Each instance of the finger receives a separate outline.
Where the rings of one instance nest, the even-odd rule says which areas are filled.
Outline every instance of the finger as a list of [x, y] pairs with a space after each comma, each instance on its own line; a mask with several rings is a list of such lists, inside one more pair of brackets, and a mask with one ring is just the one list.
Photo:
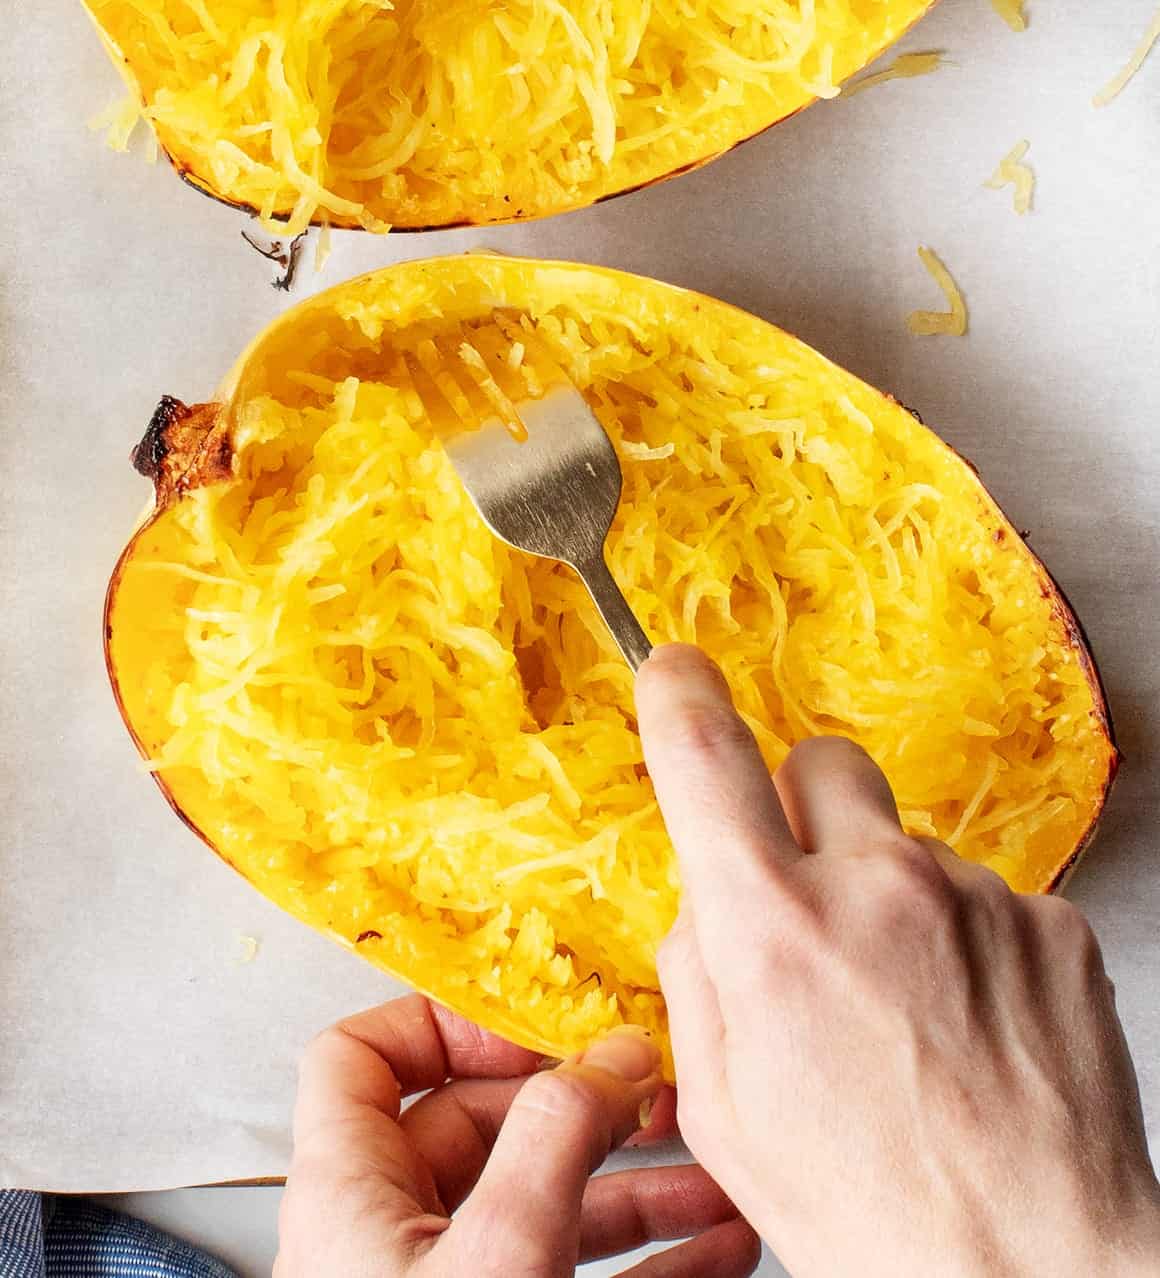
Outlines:
[[755, 1271], [761, 1260], [761, 1242], [754, 1230], [744, 1219], [738, 1218], [708, 1230], [687, 1242], [648, 1258], [620, 1274], [618, 1278], [746, 1278]]
[[399, 1121], [401, 1128], [431, 1172], [441, 1202], [449, 1213], [458, 1208], [473, 1188], [485, 1164], [511, 1105], [526, 1078], [500, 1080], [470, 1079], [448, 1083], [420, 1099], [403, 1113]]
[[[725, 1083], [722, 1051], [725, 1034], [717, 991], [706, 970], [689, 908], [686, 904], [657, 952], [658, 978], [667, 1004], [671, 1045], [680, 1088], [682, 1122], [686, 1122], [683, 1112], [686, 1102], [712, 1097], [717, 1107], [729, 1105], [730, 1090]], [[686, 1141], [694, 1134], [683, 1130]]]
[[883, 773], [863, 749], [845, 738], [828, 736], [811, 738], [795, 745], [775, 775], [774, 783], [790, 825], [801, 847], [808, 852], [857, 852], [902, 832], [893, 793]]
[[705, 1171], [696, 1163], [625, 1171], [597, 1177], [590, 1182], [584, 1196], [579, 1253], [581, 1262], [632, 1250], [651, 1241], [685, 1238], [737, 1217], [737, 1209]]
[[514, 1100], [483, 1173], [440, 1245], [463, 1263], [475, 1264], [483, 1246], [496, 1272], [545, 1272], [562, 1257], [576, 1257], [579, 1241], [582, 1196], [590, 1174], [637, 1127], [641, 1102], [659, 1092], [661, 1057], [656, 1045], [643, 1033], [624, 1026], [590, 1048], [579, 1060], [529, 1078]]
[[635, 1148], [653, 1145], [676, 1138], [679, 1134], [677, 1124], [677, 1093], [674, 1087], [667, 1085], [660, 1090], [653, 1102], [642, 1106], [641, 1117], [642, 1125], [639, 1131], [633, 1134], [625, 1143], [626, 1148]]
[[[398, 1123], [432, 1173], [440, 1201], [449, 1213], [456, 1210], [474, 1187], [492, 1149], [510, 1105], [526, 1079], [505, 1080], [468, 1079], [451, 1082], [429, 1093], [403, 1112]], [[676, 1089], [666, 1086], [661, 1089], [653, 1106], [642, 1105], [641, 1112], [648, 1108], [647, 1125], [624, 1143], [630, 1145], [659, 1143], [676, 1135]]]
[[636, 678], [636, 702], [644, 755], [664, 818], [679, 859], [683, 884], [694, 902], [697, 931], [723, 931], [736, 938], [739, 911], [752, 901], [760, 908], [774, 882], [776, 865], [794, 861], [800, 856], [756, 741], [733, 707], [726, 683], [715, 665], [695, 647], [674, 644], [655, 648]]
[[303, 1057], [294, 1120], [295, 1140], [308, 1139], [317, 1128], [328, 1129], [350, 1112], [370, 1105], [396, 1119], [403, 1096], [436, 1086], [450, 1075], [500, 1077], [524, 1076], [538, 1068], [538, 1056], [486, 1032], [417, 994], [387, 1003], [341, 1021], [314, 1040]]
[[296, 1167], [307, 1168], [314, 1185], [342, 1182], [357, 1168], [367, 1186], [377, 1186], [384, 1210], [402, 1219], [414, 1214], [416, 1204], [429, 1214], [443, 1211], [433, 1176], [397, 1123], [403, 1095], [439, 1084], [453, 1070], [489, 1072], [502, 1076], [534, 1069], [537, 1056], [491, 1036], [417, 995], [396, 1000], [345, 1020], [318, 1035], [302, 1056], [293, 1124]]

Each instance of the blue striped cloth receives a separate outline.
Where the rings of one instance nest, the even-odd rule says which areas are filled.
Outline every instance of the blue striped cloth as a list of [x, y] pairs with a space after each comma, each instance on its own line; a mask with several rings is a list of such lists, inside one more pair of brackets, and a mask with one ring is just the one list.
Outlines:
[[50, 1197], [24, 1191], [0, 1190], [0, 1278], [238, 1278], [232, 1270], [186, 1243], [168, 1236], [146, 1223], [80, 1199]]

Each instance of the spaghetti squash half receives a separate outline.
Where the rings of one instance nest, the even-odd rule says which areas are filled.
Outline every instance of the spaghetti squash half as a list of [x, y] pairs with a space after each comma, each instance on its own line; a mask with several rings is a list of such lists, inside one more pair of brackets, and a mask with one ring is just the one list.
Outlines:
[[286, 219], [290, 235], [312, 222], [379, 230], [509, 221], [571, 210], [701, 164], [820, 97], [829, 97], [925, 13], [934, 0], [509, 0], [261, 0], [84, 0], [129, 88], [132, 100], [111, 121], [110, 140], [121, 147], [136, 118], [144, 117], [181, 175], [206, 192], [270, 218]]
[[[278, 905], [431, 995], [520, 1043], [562, 1055], [623, 1020], [666, 1030], [653, 956], [679, 905], [675, 859], [641, 758], [630, 673], [573, 572], [502, 545], [481, 524], [439, 442], [455, 422], [427, 412], [409, 369], [442, 378], [465, 341], [484, 353], [511, 398], [533, 395], [548, 363], [564, 367], [590, 400], [621, 456], [625, 494], [609, 540], [611, 568], [652, 639], [697, 642], [719, 662], [772, 770], [800, 738], [838, 732], [859, 741], [888, 773], [909, 831], [939, 837], [1025, 891], [1049, 891], [1080, 855], [1100, 811], [1117, 762], [1104, 700], [1077, 622], [1057, 589], [965, 462], [903, 408], [778, 329], [726, 304], [645, 278], [574, 264], [477, 256], [406, 263], [347, 283], [289, 310], [244, 353], [215, 402], [190, 408], [166, 398], [134, 457], [156, 483], [156, 504], [117, 564], [106, 601], [108, 667], [126, 723], [172, 805], [210, 846]], [[525, 340], [501, 339], [492, 318], [498, 306], [519, 317]]]

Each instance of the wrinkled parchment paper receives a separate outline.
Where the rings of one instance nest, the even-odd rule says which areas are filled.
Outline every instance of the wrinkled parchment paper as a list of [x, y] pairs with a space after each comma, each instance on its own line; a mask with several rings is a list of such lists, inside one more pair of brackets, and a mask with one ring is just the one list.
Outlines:
[[[397, 259], [480, 247], [604, 262], [703, 289], [775, 321], [913, 407], [974, 462], [1073, 599], [1101, 659], [1127, 761], [1098, 843], [1069, 889], [1097, 923], [1138, 1064], [1154, 1143], [1160, 1131], [1160, 872], [1155, 737], [1160, 728], [1160, 443], [1160, 52], [1114, 105], [1094, 111], [1089, 98], [1117, 70], [1148, 23], [1156, 0], [1028, 0], [1029, 30], [1013, 35], [982, 0], [946, 0], [904, 43], [907, 50], [945, 49], [954, 66], [813, 108], [701, 172], [595, 209], [528, 226], [381, 239], [341, 233], [322, 277], [306, 266], [291, 296], [270, 289], [271, 268], [241, 241], [242, 218], [185, 187], [164, 167], [108, 152], [83, 122], [119, 93], [119, 82], [75, 0], [10, 0], [0, 58], [0, 450], [0, 1182], [66, 1190], [151, 1188], [282, 1173], [295, 1058], [305, 1039], [330, 1020], [394, 992], [374, 970], [277, 913], [178, 824], [138, 765], [105, 685], [100, 609], [107, 576], [148, 490], [126, 459], [161, 393], [204, 399], [252, 334], [303, 293]], [[972, 312], [969, 338], [915, 338], [905, 331], [908, 311], [941, 304], [915, 253], [920, 242], [935, 247], [962, 285]], [[1033, 214], [1016, 217], [1010, 194], [981, 186], [1004, 154], [1024, 136], [1038, 180]]]

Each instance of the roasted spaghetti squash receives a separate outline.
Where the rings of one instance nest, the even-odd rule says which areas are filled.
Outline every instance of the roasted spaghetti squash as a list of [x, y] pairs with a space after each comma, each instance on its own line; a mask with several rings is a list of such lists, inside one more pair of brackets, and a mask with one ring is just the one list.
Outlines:
[[[837, 732], [861, 742], [888, 773], [909, 830], [939, 837], [1025, 891], [1050, 890], [1083, 849], [1102, 806], [1117, 759], [1095, 670], [1067, 603], [967, 465], [908, 411], [774, 327], [723, 303], [650, 280], [581, 265], [474, 256], [407, 263], [345, 284], [293, 308], [250, 346], [211, 405], [164, 400], [135, 458], [156, 483], [156, 504], [117, 564], [106, 603], [108, 665], [125, 721], [173, 806], [210, 846], [281, 907], [480, 1022], [542, 1051], [563, 1054], [624, 1019], [665, 1031], [653, 956], [678, 907], [678, 873], [635, 734], [632, 679], [576, 576], [562, 566], [515, 552], [489, 535], [457, 481], [440, 441], [456, 422], [415, 379], [452, 376], [450, 356], [469, 342], [513, 400], [535, 394], [547, 368], [564, 366], [604, 422], [622, 459], [626, 489], [610, 539], [611, 569], [653, 639], [696, 641], [718, 660], [772, 770], [799, 738]], [[499, 335], [495, 307], [519, 317], [524, 341]]]
[[121, 146], [135, 121], [143, 116], [179, 172], [210, 195], [287, 222], [291, 235], [313, 222], [378, 230], [503, 221], [562, 212], [699, 165], [820, 97], [828, 97], [922, 16], [934, 0], [490, 0], [259, 0], [85, 0], [130, 88], [130, 100], [111, 119], [110, 139]]

